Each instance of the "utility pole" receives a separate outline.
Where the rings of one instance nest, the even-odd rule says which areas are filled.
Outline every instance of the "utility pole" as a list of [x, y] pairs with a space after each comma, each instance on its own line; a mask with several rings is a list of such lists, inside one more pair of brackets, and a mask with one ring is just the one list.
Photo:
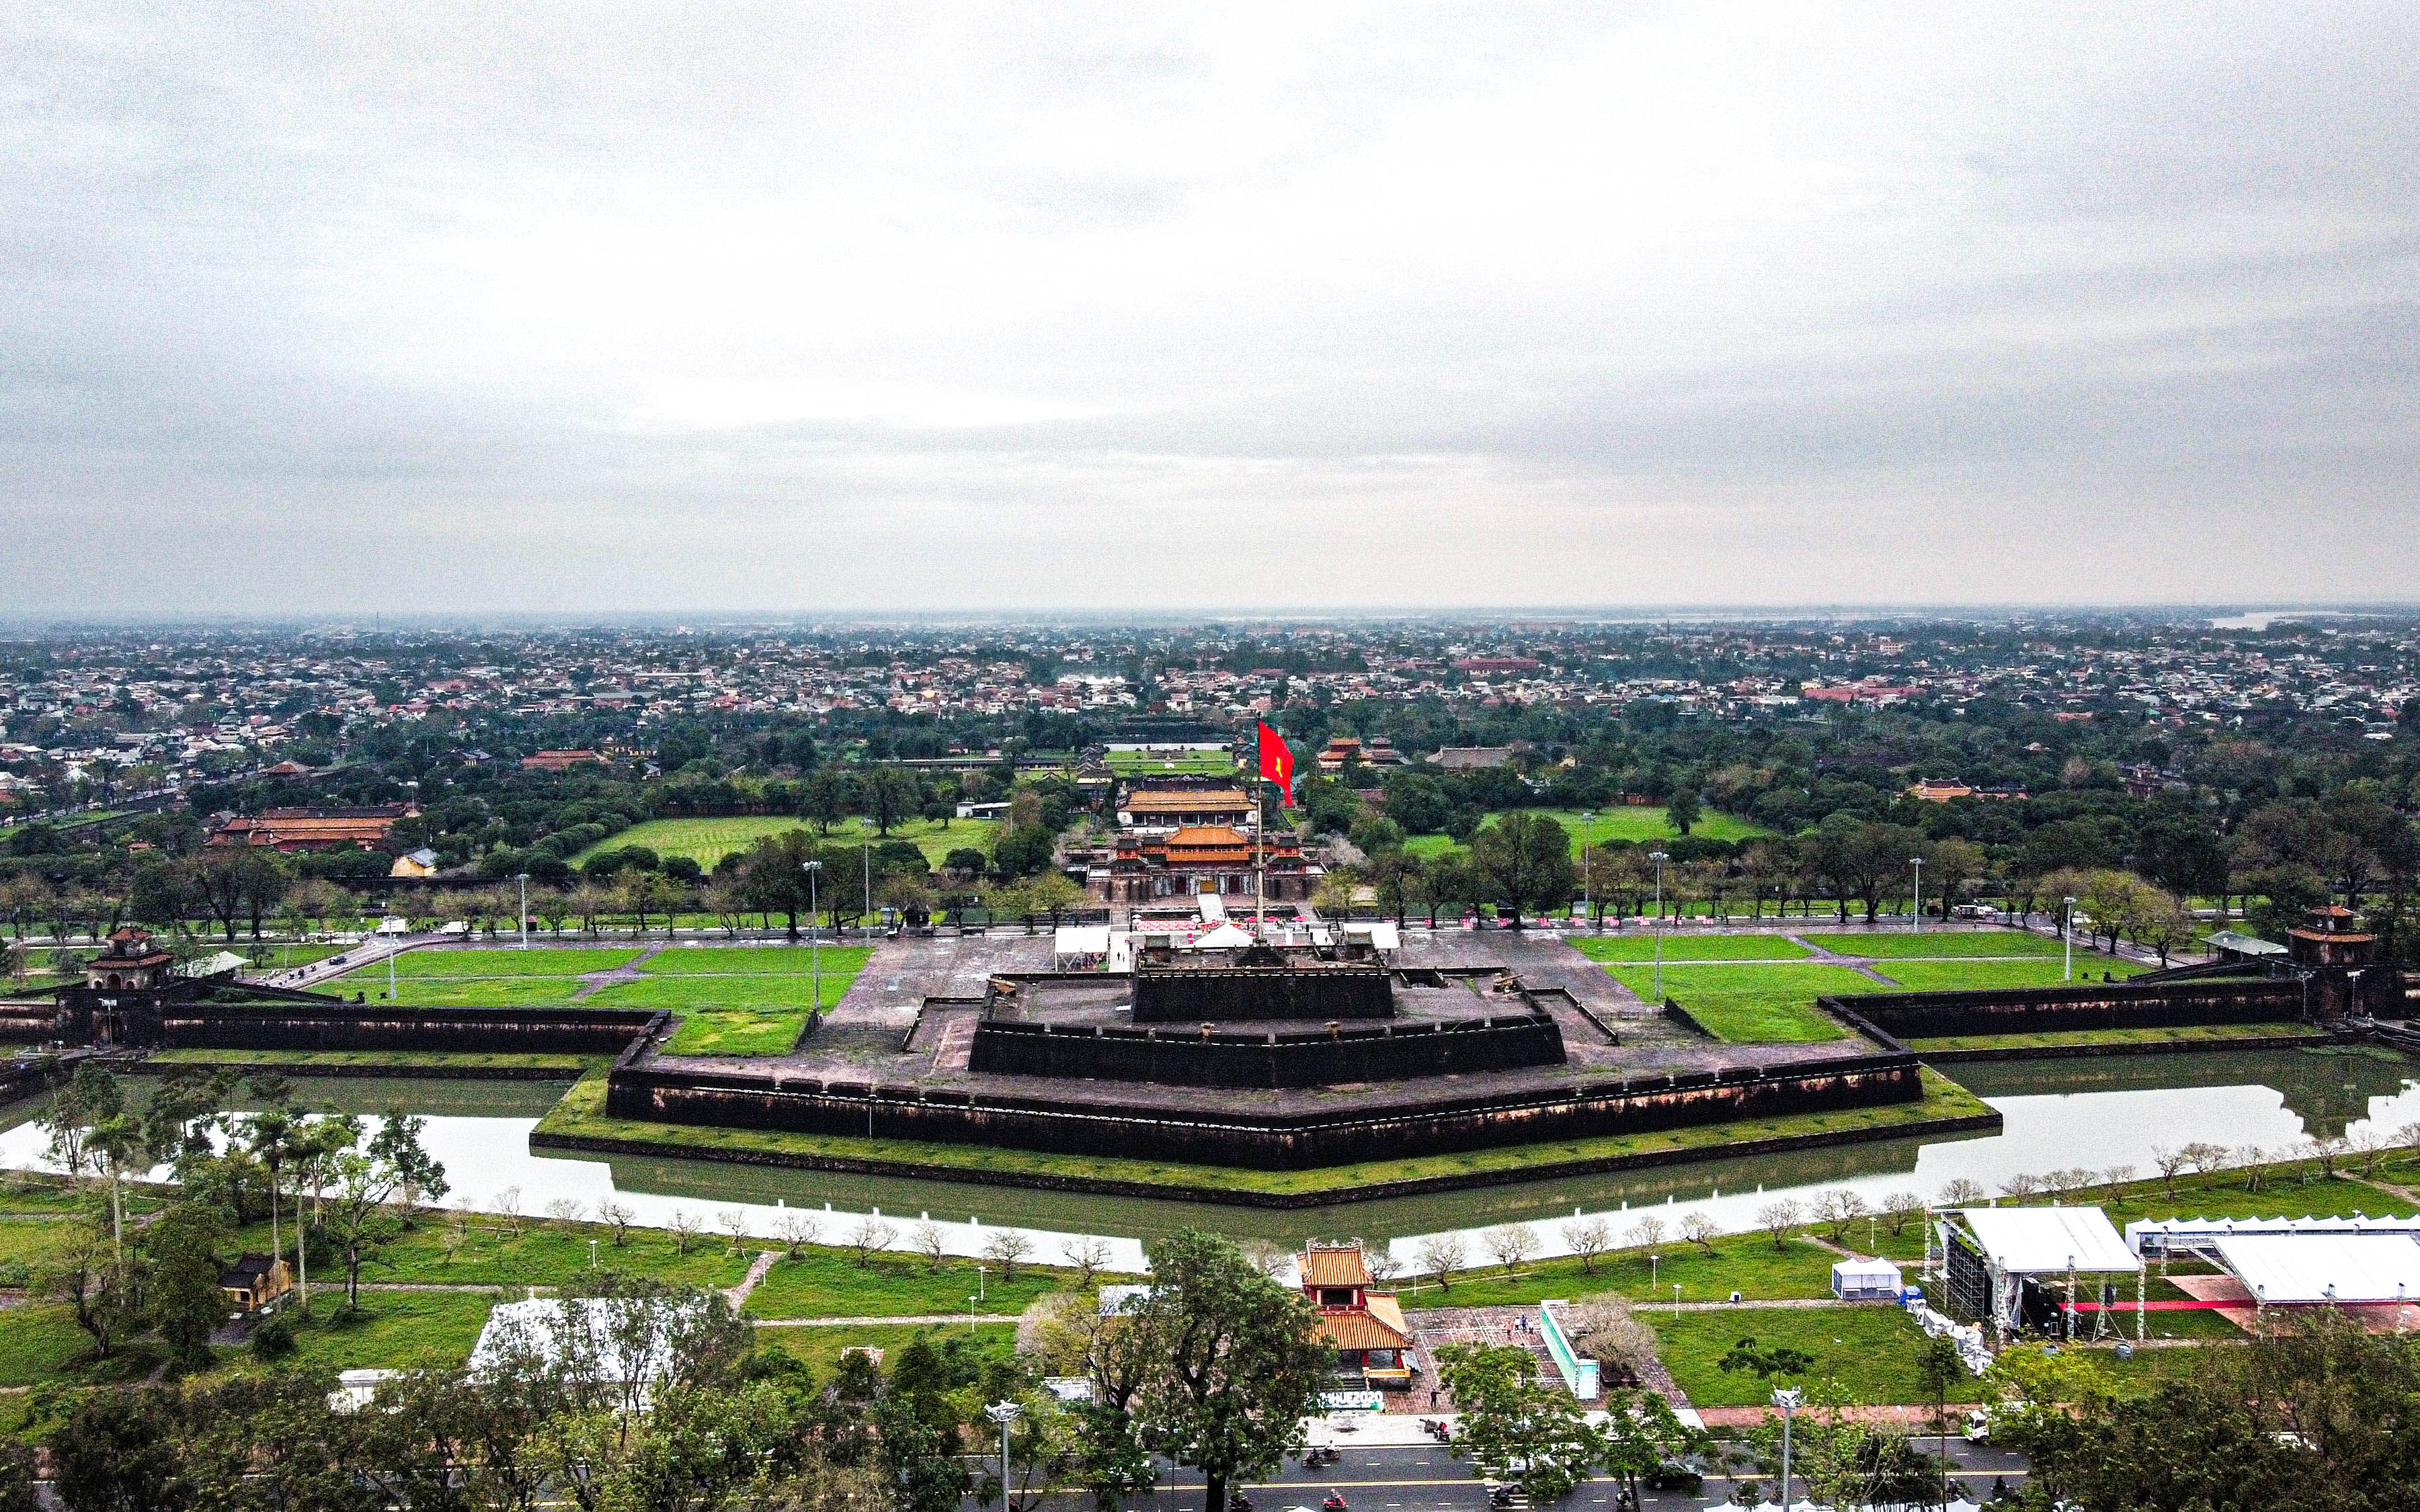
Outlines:
[[864, 894], [863, 918], [870, 921], [874, 916], [871, 892], [870, 841], [861, 841], [861, 856], [863, 864]]
[[1014, 1512], [1010, 1488], [1010, 1432], [1013, 1425], [1023, 1414], [1019, 1404], [1004, 1400], [985, 1408], [986, 1416], [999, 1426], [1001, 1432], [1001, 1493], [1004, 1512]]
[[819, 859], [804, 862], [810, 890], [810, 919], [809, 926], [814, 1011], [819, 1013], [821, 1006], [819, 955], [819, 931], [815, 918], [817, 906], [817, 881], [823, 863]]
[[2063, 981], [2072, 982], [2072, 959], [2071, 928], [2072, 914], [2077, 900], [2072, 895], [2063, 898], [2063, 908], [2060, 923], [2064, 960]]
[[1911, 864], [1914, 869], [1915, 880], [1915, 910], [1913, 927], [1914, 932], [1920, 933], [1924, 916], [1924, 896], [1921, 879], [1922, 856], [1911, 857]]
[[1653, 984], [1654, 995], [1659, 1005], [1665, 1000], [1661, 978], [1664, 917], [1661, 891], [1663, 867], [1668, 854], [1659, 849], [1650, 855], [1655, 865], [1655, 895], [1656, 919], [1654, 927], [1654, 966]]
[[517, 873], [520, 901], [520, 917], [519, 920], [520, 949], [525, 950], [528, 947], [528, 933], [527, 885], [530, 879], [528, 872]]
[[1791, 1504], [1792, 1430], [1794, 1412], [1804, 1402], [1804, 1392], [1798, 1388], [1776, 1388], [1772, 1397], [1773, 1404], [1784, 1412], [1784, 1426], [1782, 1466], [1783, 1480], [1781, 1504], [1786, 1509]]

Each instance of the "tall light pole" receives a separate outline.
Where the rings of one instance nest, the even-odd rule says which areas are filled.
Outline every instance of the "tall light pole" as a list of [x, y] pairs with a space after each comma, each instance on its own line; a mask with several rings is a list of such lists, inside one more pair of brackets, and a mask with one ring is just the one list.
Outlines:
[[810, 921], [811, 964], [813, 976], [813, 1011], [818, 1014], [820, 1011], [819, 933], [815, 917], [818, 904], [817, 887], [822, 862], [818, 859], [804, 862], [810, 891]]
[[1793, 1387], [1776, 1388], [1772, 1396], [1773, 1404], [1781, 1409], [1784, 1414], [1784, 1427], [1782, 1463], [1783, 1483], [1780, 1503], [1785, 1509], [1789, 1506], [1792, 1477], [1792, 1427], [1795, 1410], [1803, 1404], [1804, 1395], [1801, 1389]]
[[1668, 855], [1660, 849], [1650, 854], [1655, 867], [1655, 894], [1656, 920], [1654, 928], [1654, 995], [1659, 1005], [1664, 1001], [1664, 995], [1661, 980], [1661, 945], [1663, 930], [1662, 878], [1663, 866]]
[[1587, 840], [1588, 828], [1593, 818], [1592, 810], [1582, 810], [1580, 816], [1582, 827], [1582, 841], [1580, 856], [1584, 895], [1583, 918], [1586, 922], [1593, 923], [1591, 860], [1594, 848]]
[[527, 924], [528, 920], [527, 899], [527, 885], [530, 879], [528, 872], [517, 873], [516, 879], [519, 887], [520, 905], [519, 930], [520, 935], [520, 949], [526, 950], [528, 944]]
[[1013, 1425], [1021, 1416], [1022, 1409], [1018, 1404], [1005, 1400], [985, 1407], [985, 1415], [1000, 1426], [1003, 1512], [1009, 1512], [1013, 1505], [1010, 1491], [1010, 1431]]
[[861, 856], [863, 861], [864, 893], [863, 919], [871, 920], [873, 917], [871, 889], [870, 841], [861, 841]]
[[2072, 895], [2064, 898], [2060, 925], [2064, 958], [2063, 981], [2072, 981], [2071, 919], [2074, 907], [2077, 901]]
[[1922, 856], [1911, 857], [1910, 864], [1914, 868], [1915, 883], [1915, 900], [1914, 931], [1920, 933], [1924, 913], [1924, 896], [1921, 880]]

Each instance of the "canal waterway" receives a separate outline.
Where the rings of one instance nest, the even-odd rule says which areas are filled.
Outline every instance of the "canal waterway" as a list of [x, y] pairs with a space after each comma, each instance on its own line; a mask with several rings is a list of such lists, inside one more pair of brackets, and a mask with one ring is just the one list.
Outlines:
[[[1548, 1254], [1560, 1250], [1559, 1226], [1576, 1214], [1606, 1214], [1618, 1232], [1650, 1210], [1670, 1219], [1697, 1211], [1730, 1232], [1754, 1227], [1757, 1210], [1783, 1196], [1806, 1200], [1825, 1188], [1849, 1187], [1876, 1204], [1897, 1191], [1935, 1197], [1945, 1183], [1962, 1177], [1995, 1192], [2010, 1178], [2071, 1168], [2154, 1175], [2153, 1149], [2197, 1141], [2286, 1156], [2304, 1140], [2367, 1128], [2385, 1134], [2420, 1119], [2420, 1067], [2394, 1053], [2362, 1047], [1975, 1063], [1953, 1068], [1956, 1078], [2003, 1115], [2003, 1131], [1977, 1136], [1896, 1140], [1286, 1211], [674, 1160], [532, 1151], [528, 1135], [566, 1084], [297, 1078], [296, 1094], [307, 1105], [369, 1115], [394, 1108], [427, 1118], [426, 1142], [446, 1168], [456, 1201], [480, 1211], [543, 1216], [552, 1202], [620, 1200], [651, 1227], [687, 1218], [712, 1228], [736, 1209], [756, 1235], [777, 1237], [786, 1217], [806, 1210], [830, 1243], [877, 1212], [906, 1244], [910, 1227], [926, 1216], [944, 1227], [952, 1252], [977, 1256], [1001, 1227], [1029, 1232], [1038, 1259], [1058, 1259], [1063, 1244], [1078, 1236], [1108, 1238], [1120, 1268], [1140, 1263], [1140, 1241], [1187, 1226], [1292, 1245], [1311, 1235], [1394, 1242], [1404, 1259], [1419, 1236], [1529, 1222]], [[47, 1163], [33, 1104], [22, 1104], [0, 1135], [0, 1167], [40, 1168]]]

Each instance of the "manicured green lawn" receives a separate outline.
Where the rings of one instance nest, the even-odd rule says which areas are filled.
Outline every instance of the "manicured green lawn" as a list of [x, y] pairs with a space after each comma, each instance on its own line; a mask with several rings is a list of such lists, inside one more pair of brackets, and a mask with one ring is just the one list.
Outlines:
[[[659, 857], [689, 856], [709, 872], [725, 855], [749, 849], [760, 839], [795, 830], [816, 831], [810, 822], [791, 816], [733, 816], [647, 820], [605, 840], [569, 859], [576, 867], [596, 854], [637, 845], [655, 851]], [[987, 852], [999, 826], [995, 820], [951, 820], [946, 823], [915, 819], [893, 824], [887, 838], [912, 841], [937, 868], [950, 850], [965, 847]], [[819, 844], [849, 844], [884, 839], [870, 823], [854, 817], [834, 825], [829, 835], [817, 835]]]
[[790, 1051], [817, 1000], [827, 1011], [838, 1003], [872, 954], [868, 947], [828, 947], [820, 950], [820, 999], [816, 998], [815, 952], [807, 947], [684, 947], [666, 950], [641, 964], [641, 980], [602, 989], [586, 1000], [606, 1007], [673, 1010], [684, 1018], [668, 1052], [676, 1055], [780, 1055]]
[[[1696, 961], [1788, 961], [1807, 959], [1808, 951], [1779, 934], [1709, 934], [1668, 930], [1662, 937], [1662, 954], [1667, 963]], [[1658, 948], [1653, 932], [1634, 930], [1621, 934], [1572, 936], [1571, 943], [1590, 960], [1606, 963], [1652, 962]]]
[[[798, 1258], [778, 1260], [751, 1295], [744, 1311], [752, 1318], [783, 1318], [950, 1314], [970, 1311], [969, 1299], [978, 1294], [977, 1263], [983, 1263], [988, 1272], [982, 1284], [983, 1302], [971, 1310], [995, 1314], [1019, 1313], [1039, 1296], [1071, 1285], [1074, 1273], [1042, 1266], [1020, 1265], [1014, 1283], [1003, 1281], [999, 1264], [956, 1257], [946, 1257], [935, 1271], [921, 1255], [891, 1253], [874, 1256], [861, 1268], [850, 1251], [809, 1247]], [[914, 1225], [904, 1221], [896, 1225], [904, 1240]], [[823, 1236], [828, 1241], [840, 1236], [828, 1227]]]
[[2059, 956], [2061, 942], [2026, 932], [2014, 930], [1933, 931], [1916, 933], [1901, 929], [1890, 931], [1805, 933], [1801, 936], [1816, 947], [1844, 955], [1870, 958], [1918, 958], [1940, 959], [1974, 957]]
[[[316, 1287], [311, 1315], [289, 1312], [297, 1346], [293, 1365], [338, 1371], [356, 1368], [407, 1369], [461, 1364], [467, 1360], [499, 1295], [486, 1292], [364, 1292], [359, 1312], [343, 1313], [341, 1288], [320, 1295]], [[249, 1360], [241, 1350], [222, 1349], [215, 1352], [226, 1363]]]
[[579, 1135], [643, 1142], [669, 1156], [744, 1152], [877, 1160], [931, 1169], [943, 1180], [952, 1169], [1001, 1171], [1047, 1177], [1088, 1177], [1211, 1191], [1349, 1194], [1387, 1180], [1435, 1176], [1500, 1175], [1508, 1180], [1544, 1165], [1654, 1151], [1707, 1149], [1738, 1142], [1854, 1129], [1879, 1129], [1987, 1113], [1987, 1105], [1947, 1078], [1927, 1070], [1924, 1098], [1916, 1103], [1689, 1127], [1639, 1134], [1617, 1135], [1282, 1172], [1166, 1162], [1078, 1157], [1008, 1149], [891, 1139], [872, 1139], [620, 1119], [604, 1113], [604, 1076], [592, 1073], [574, 1086], [538, 1125], [539, 1134]]
[[[1623, 1250], [1597, 1257], [1591, 1273], [1572, 1256], [1524, 1265], [1519, 1275], [1507, 1278], [1499, 1266], [1485, 1265], [1483, 1247], [1471, 1245], [1472, 1270], [1458, 1274], [1443, 1297], [1424, 1277], [1419, 1288], [1426, 1305], [1459, 1306], [1515, 1305], [1613, 1290], [1645, 1307], [1659, 1300], [1668, 1307], [1678, 1282], [1683, 1302], [1718, 1301], [1737, 1289], [1747, 1300], [1788, 1300], [1829, 1296], [1830, 1267], [1838, 1257], [1817, 1244], [1792, 1236], [1777, 1250], [1763, 1232], [1714, 1239], [1712, 1254], [1679, 1240], [1672, 1231], [1686, 1207], [1673, 1204], [1603, 1215]], [[1879, 1220], [1873, 1229], [1879, 1251], [1914, 1270], [1922, 1257], [1922, 1232], [1913, 1222], [1896, 1239]], [[1647, 1220], [1662, 1224], [1663, 1236], [1652, 1247], [1636, 1243], [1636, 1226]], [[1847, 1233], [1845, 1246], [1863, 1252], [1869, 1226], [1859, 1219]], [[1558, 1242], [1560, 1221], [1536, 1221], [1529, 1226], [1544, 1241]], [[1407, 1277], [1393, 1284], [1408, 1293]]]
[[1008, 1324], [974, 1325], [863, 1325], [842, 1327], [759, 1327], [755, 1332], [755, 1345], [785, 1352], [809, 1364], [818, 1380], [830, 1380], [844, 1351], [854, 1347], [886, 1350], [885, 1368], [895, 1363], [895, 1354], [922, 1335], [937, 1342], [952, 1336], [974, 1336], [986, 1358], [1007, 1359], [1015, 1350], [1016, 1327]]
[[[1665, 992], [1717, 1038], [1737, 1042], [1810, 1042], [1842, 1038], [1848, 1032], [1812, 1006], [1816, 996], [1884, 990], [1881, 986], [1850, 968], [1825, 965], [1698, 964], [1665, 967], [1662, 976]], [[1607, 968], [1614, 977], [1644, 999], [1652, 1000], [1654, 974], [1652, 968], [1632, 964]]]
[[1174, 759], [1153, 757], [1144, 752], [1113, 750], [1107, 753], [1106, 764], [1111, 771], [1120, 775], [1176, 775], [1233, 776], [1239, 771], [1232, 753], [1215, 751], [1193, 752]]
[[[561, 1286], [596, 1267], [650, 1275], [669, 1282], [721, 1287], [736, 1285], [746, 1273], [747, 1256], [730, 1253], [727, 1237], [713, 1228], [718, 1207], [702, 1201], [689, 1210], [702, 1229], [681, 1255], [673, 1236], [665, 1229], [629, 1228], [623, 1245], [615, 1246], [609, 1227], [591, 1224], [563, 1224], [539, 1216], [524, 1216], [518, 1237], [499, 1216], [482, 1214], [458, 1232], [449, 1218], [431, 1213], [381, 1253], [378, 1263], [365, 1270], [365, 1281], [434, 1283], [453, 1285]], [[267, 1225], [245, 1234], [251, 1248], [267, 1250]], [[766, 1241], [750, 1240], [749, 1250], [765, 1248]], [[342, 1277], [319, 1277], [315, 1269], [315, 1288], [325, 1280]]]
[[[1878, 962], [1875, 969], [1896, 981], [1901, 991], [1939, 991], [2062, 986], [2062, 962], [2053, 957], [2028, 961], [1918, 961], [1892, 960]], [[2098, 980], [2104, 970], [2122, 980], [2147, 969], [2133, 963], [2101, 958], [2078, 958], [2074, 981]], [[1892, 989], [1870, 985], [1857, 990], [1888, 992]]]
[[[352, 948], [332, 944], [282, 944], [267, 948], [264, 960], [248, 965], [247, 970], [261, 973], [285, 970], [315, 963]], [[244, 955], [249, 964], [252, 960], [252, 951], [247, 948], [240, 948], [238, 952]]]
[[[1635, 842], [1679, 838], [1664, 808], [1619, 806], [1593, 811], [1593, 817], [1584, 824], [1577, 810], [1538, 810], [1558, 821], [1571, 836], [1575, 855], [1579, 847], [1619, 841]], [[1705, 810], [1691, 830], [1693, 836], [1732, 841], [1772, 835], [1772, 831], [1730, 814]], [[1446, 834], [1412, 836], [1406, 848], [1421, 856], [1435, 856], [1454, 847], [1455, 842]]]
[[[633, 961], [641, 952], [637, 947], [534, 947], [526, 950], [512, 947], [416, 949], [405, 952], [394, 961], [396, 977], [424, 980], [489, 980], [521, 977], [569, 978], [619, 968]], [[377, 962], [363, 972], [383, 978], [387, 966]]]
[[1910, 1316], [1896, 1305], [1864, 1304], [1817, 1309], [1740, 1308], [1677, 1315], [1641, 1306], [1637, 1314], [1658, 1335], [1662, 1359], [1692, 1403], [1699, 1407], [1764, 1405], [1770, 1401], [1774, 1384], [1752, 1374], [1722, 1371], [1717, 1363], [1743, 1338], [1753, 1337], [1761, 1348], [1789, 1347], [1805, 1352], [1816, 1362], [1801, 1383], [1830, 1382], [1846, 1400], [1869, 1405], [1927, 1401], [1916, 1381], [1916, 1355], [1925, 1336]]

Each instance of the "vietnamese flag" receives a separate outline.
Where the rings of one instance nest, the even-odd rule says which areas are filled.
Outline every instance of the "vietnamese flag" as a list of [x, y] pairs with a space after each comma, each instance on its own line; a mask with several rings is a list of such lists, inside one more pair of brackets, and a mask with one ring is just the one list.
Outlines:
[[1279, 784], [1282, 802], [1290, 806], [1294, 761], [1290, 750], [1280, 736], [1264, 721], [1258, 723], [1258, 744], [1259, 774], [1262, 779]]

